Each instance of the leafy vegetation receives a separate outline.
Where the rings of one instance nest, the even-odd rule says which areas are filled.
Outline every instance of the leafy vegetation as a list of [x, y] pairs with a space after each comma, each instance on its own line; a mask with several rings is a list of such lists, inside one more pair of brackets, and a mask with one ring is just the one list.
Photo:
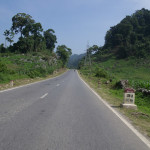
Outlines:
[[0, 60], [0, 83], [5, 83], [11, 81], [9, 80], [13, 80], [23, 78], [28, 78], [43, 77], [49, 74], [52, 74], [54, 70], [58, 69], [62, 66], [59, 66], [59, 65], [56, 58], [55, 57], [51, 57], [50, 60], [53, 62], [46, 61], [44, 60], [45, 56], [44, 54], [34, 55], [30, 53], [30, 54], [25, 55], [23, 54], [18, 54], [14, 55], [10, 54], [5, 55], [1, 55]]
[[[46, 77], [48, 74], [52, 74], [55, 70], [66, 67], [67, 62], [71, 54], [71, 49], [64, 45], [59, 45], [57, 48], [57, 52], [54, 52], [55, 46], [57, 42], [57, 38], [53, 29], [49, 29], [43, 32], [43, 28], [41, 23], [35, 21], [30, 15], [23, 13], [19, 13], [12, 17], [12, 26], [8, 29], [4, 31], [5, 40], [9, 42], [9, 46], [7, 47], [2, 44], [0, 46], [0, 83], [3, 83], [10, 82], [10, 80], [14, 80], [24, 78]], [[20, 34], [20, 37], [19, 37], [17, 42], [14, 42], [14, 37], [18, 34]]]
[[107, 48], [109, 53], [115, 53], [115, 55], [119, 58], [125, 58], [130, 56], [134, 56], [139, 58], [144, 57], [150, 52], [150, 11], [143, 8], [143, 9], [137, 11], [131, 16], [127, 16], [118, 24], [110, 29], [107, 33], [105, 37], [105, 43], [104, 47], [106, 50]]
[[[79, 62], [79, 67], [81, 74], [90, 85], [95, 88], [97, 92], [101, 94], [102, 97], [109, 101], [111, 105], [117, 108], [131, 118], [134, 124], [139, 125], [146, 134], [150, 137], [150, 126], [146, 124], [150, 123], [150, 62], [150, 11], [145, 9], [137, 10], [133, 15], [125, 17], [120, 23], [113, 27], [111, 27], [109, 31], [107, 31], [105, 38], [105, 45], [100, 47], [96, 45], [94, 45], [87, 50], [87, 55]], [[123, 103], [123, 93], [124, 91], [123, 86], [120, 86], [120, 81], [126, 81], [127, 84], [126, 87], [130, 87], [136, 89], [136, 95], [135, 102], [138, 107], [138, 110], [128, 110], [120, 109], [120, 104]], [[91, 58], [91, 61], [86, 58]], [[92, 63], [90, 66], [90, 61]]]
[[62, 61], [63, 65], [63, 66], [67, 65], [68, 60], [70, 56], [72, 53], [71, 49], [65, 46], [66, 45], [60, 45], [62, 46], [58, 46], [56, 52], [61, 61]]
[[98, 47], [100, 46], [94, 45], [88, 49], [92, 53], [90, 54], [95, 54], [96, 56], [97, 61], [102, 61], [108, 59], [113, 56], [118, 59], [124, 59], [130, 57], [141, 58], [145, 58], [150, 52], [150, 11], [146, 9], [143, 8], [143, 9], [137, 11], [133, 14], [131, 16], [127, 16], [118, 24], [110, 28], [111, 29], [107, 31], [105, 38], [105, 42], [104, 46]]
[[95, 76], [98, 77], [106, 78], [108, 76], [106, 71], [103, 69], [98, 68], [97, 70], [96, 68]]

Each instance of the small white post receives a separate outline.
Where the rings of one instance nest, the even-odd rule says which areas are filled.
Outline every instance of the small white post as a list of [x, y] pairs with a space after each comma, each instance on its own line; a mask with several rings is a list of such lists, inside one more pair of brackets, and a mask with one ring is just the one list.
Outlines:
[[130, 88], [126, 88], [124, 92], [124, 98], [123, 102], [122, 107], [127, 108], [137, 109], [137, 106], [135, 104], [135, 90]]
[[13, 87], [14, 83], [14, 81], [12, 79], [10, 82], [10, 86]]

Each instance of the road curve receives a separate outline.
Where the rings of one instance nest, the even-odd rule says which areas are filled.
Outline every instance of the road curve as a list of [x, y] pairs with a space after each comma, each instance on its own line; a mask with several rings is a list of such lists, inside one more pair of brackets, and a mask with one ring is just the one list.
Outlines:
[[71, 70], [56, 78], [11, 90], [3, 92], [0, 92], [0, 150], [148, 150], [149, 148], [107, 107], [99, 100], [97, 96], [93, 94], [79, 78], [76, 72]]

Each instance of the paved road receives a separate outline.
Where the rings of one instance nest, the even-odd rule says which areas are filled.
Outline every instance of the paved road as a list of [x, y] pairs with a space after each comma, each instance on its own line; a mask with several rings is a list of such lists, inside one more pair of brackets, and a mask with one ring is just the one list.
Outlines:
[[79, 78], [76, 72], [72, 70], [67, 72], [61, 76], [54, 79], [49, 80], [20, 88], [0, 93], [0, 150], [147, 150], [149, 149], [127, 126], [104, 105], [82, 82]]

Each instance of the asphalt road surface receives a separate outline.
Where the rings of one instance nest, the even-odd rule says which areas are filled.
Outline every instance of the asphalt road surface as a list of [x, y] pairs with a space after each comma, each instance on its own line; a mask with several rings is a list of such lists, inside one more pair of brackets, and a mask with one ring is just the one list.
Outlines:
[[0, 150], [148, 150], [149, 148], [108, 108], [92, 93], [80, 79], [77, 74], [77, 73], [71, 70], [58, 77], [38, 83], [26, 86], [16, 89], [4, 92], [0, 92]]

